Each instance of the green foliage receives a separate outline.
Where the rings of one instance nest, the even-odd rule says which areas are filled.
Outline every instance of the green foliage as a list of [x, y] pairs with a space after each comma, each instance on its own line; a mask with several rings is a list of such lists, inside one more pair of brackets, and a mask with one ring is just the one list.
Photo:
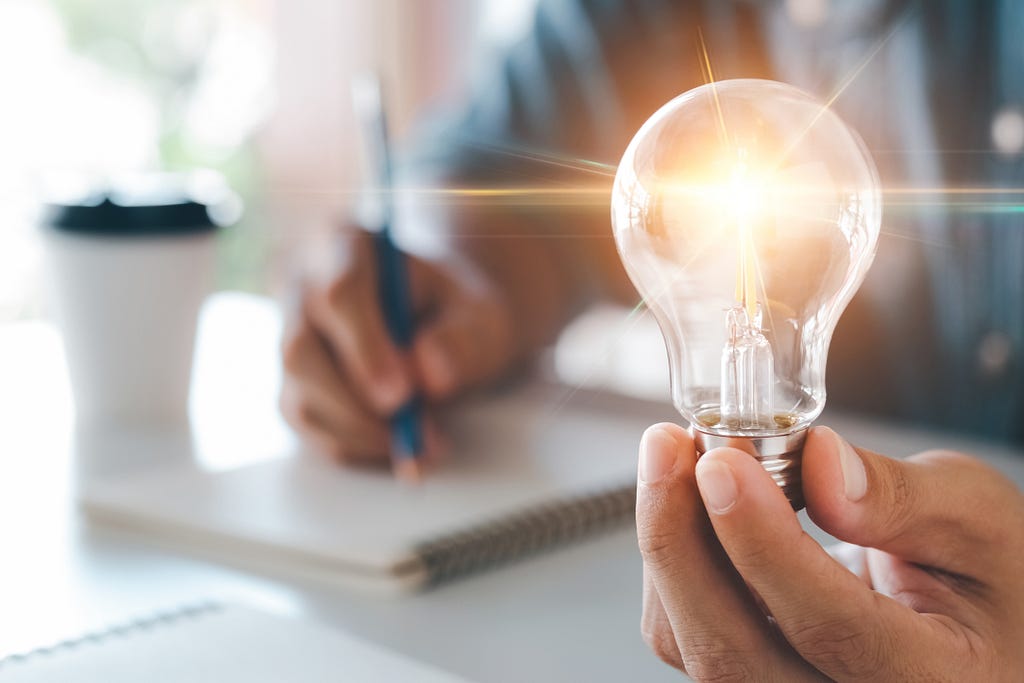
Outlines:
[[[265, 213], [258, 208], [259, 173], [254, 147], [249, 140], [225, 155], [223, 149], [205, 150], [186, 140], [182, 118], [187, 103], [193, 95], [213, 29], [217, 8], [214, 0], [49, 0], [62, 19], [71, 49], [116, 77], [131, 83], [154, 102], [161, 115], [159, 139], [154, 142], [158, 148], [161, 171], [186, 171], [198, 168], [212, 168], [222, 173], [230, 185], [243, 199], [247, 208], [240, 224], [223, 231], [220, 238], [218, 283], [221, 287], [261, 291], [265, 288], [264, 266], [269, 250], [269, 228], [261, 218]], [[176, 44], [182, 31], [189, 31], [187, 50]], [[184, 29], [179, 23], [184, 17], [192, 20]]]

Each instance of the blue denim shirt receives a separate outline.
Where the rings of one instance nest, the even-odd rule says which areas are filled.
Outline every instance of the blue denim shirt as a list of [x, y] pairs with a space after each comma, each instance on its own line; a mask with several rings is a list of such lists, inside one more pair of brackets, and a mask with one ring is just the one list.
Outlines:
[[[1024, 3], [1017, 0], [833, 0], [813, 23], [793, 13], [794, 2], [738, 0], [540, 0], [530, 34], [507, 50], [493, 66], [481, 71], [472, 103], [443, 142], [446, 173], [475, 182], [566, 181], [594, 176], [522, 160], [544, 155], [508, 155], [507, 150], [543, 151], [546, 155], [616, 164], [633, 133], [663, 102], [702, 82], [697, 37], [699, 27], [710, 54], [716, 78], [769, 77], [789, 82], [826, 99], [847, 83], [833, 106], [863, 137], [876, 158], [886, 191], [882, 238], [874, 267], [840, 324], [829, 356], [829, 402], [890, 417], [1024, 442], [1024, 190], [1024, 154], [994, 150], [993, 123], [1001, 115], [1011, 143], [1024, 111]], [[612, 251], [609, 227], [598, 220], [592, 231], [608, 233], [607, 250]]]

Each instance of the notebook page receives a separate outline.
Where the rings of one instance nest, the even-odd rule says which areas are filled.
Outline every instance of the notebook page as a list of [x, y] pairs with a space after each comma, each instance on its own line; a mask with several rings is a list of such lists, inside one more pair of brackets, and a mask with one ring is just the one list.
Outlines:
[[422, 681], [426, 683], [454, 683], [460, 679], [348, 635], [311, 622], [277, 617], [239, 606], [229, 606], [217, 610], [134, 628], [122, 629], [21, 658], [0, 661], [0, 683], [46, 683], [69, 680], [81, 683], [176, 683], [212, 681], [244, 681], [248, 683], [278, 683], [282, 681]]
[[579, 398], [566, 402], [564, 389], [532, 387], [464, 407], [449, 427], [456, 448], [449, 459], [418, 487], [401, 486], [387, 472], [341, 468], [316, 457], [286, 458], [214, 474], [204, 472], [187, 463], [142, 474], [93, 482], [82, 493], [82, 503], [89, 513], [108, 522], [122, 521], [138, 528], [158, 528], [159, 533], [208, 534], [222, 544], [241, 540], [250, 551], [288, 554], [291, 559], [332, 565], [340, 572], [399, 574], [416, 544], [538, 504], [634, 481], [637, 446], [644, 428], [659, 417], [629, 401], [602, 407]]

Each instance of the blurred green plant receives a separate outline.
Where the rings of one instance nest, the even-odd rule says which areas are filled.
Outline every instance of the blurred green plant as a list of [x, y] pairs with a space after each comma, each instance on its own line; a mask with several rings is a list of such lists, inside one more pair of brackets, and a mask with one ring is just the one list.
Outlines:
[[210, 58], [215, 38], [225, 19], [225, 0], [87, 0], [48, 0], [61, 17], [71, 50], [129, 84], [153, 103], [160, 114], [159, 139], [154, 141], [160, 171], [186, 171], [202, 168], [213, 169], [223, 174], [231, 188], [242, 198], [246, 210], [238, 224], [220, 232], [218, 256], [218, 288], [266, 292], [266, 266], [271, 244], [270, 233], [259, 198], [261, 179], [255, 148], [250, 135], [230, 145], [209, 145], [189, 134], [186, 118], [191, 101], [197, 96], [203, 67]]

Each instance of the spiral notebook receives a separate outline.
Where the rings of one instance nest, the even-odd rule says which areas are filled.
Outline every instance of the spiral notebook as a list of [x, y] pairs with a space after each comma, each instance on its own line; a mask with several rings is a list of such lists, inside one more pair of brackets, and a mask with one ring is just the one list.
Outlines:
[[558, 386], [534, 384], [495, 396], [478, 398], [455, 411], [446, 427], [454, 447], [448, 459], [418, 487], [400, 486], [386, 472], [341, 468], [312, 455], [289, 457], [212, 474], [186, 462], [90, 482], [80, 492], [81, 507], [92, 521], [128, 529], [145, 538], [249, 568], [386, 590], [422, 588], [561, 546], [633, 520], [636, 452], [641, 434], [648, 424], [671, 416], [665, 406]]
[[73, 680], [79, 683], [193, 683], [197, 681], [244, 681], [248, 683], [277, 683], [281, 681], [336, 681], [454, 683], [462, 679], [315, 623], [276, 616], [240, 606], [205, 603], [161, 613], [94, 632], [33, 651], [0, 658], [0, 683], [48, 683]]

